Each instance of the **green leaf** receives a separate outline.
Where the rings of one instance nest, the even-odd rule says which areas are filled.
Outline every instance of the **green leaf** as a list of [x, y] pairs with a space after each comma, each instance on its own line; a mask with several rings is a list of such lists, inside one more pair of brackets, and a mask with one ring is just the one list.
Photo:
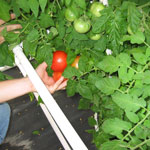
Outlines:
[[112, 100], [121, 108], [125, 110], [135, 112], [141, 108], [145, 107], [146, 105], [146, 103], [144, 99], [133, 98], [128, 94], [124, 94], [116, 92], [116, 93], [112, 95]]
[[69, 80], [67, 83], [66, 92], [67, 90], [67, 95], [70, 96], [74, 96], [76, 92], [76, 88], [77, 84], [75, 80]]
[[134, 136], [133, 135], [130, 143], [130, 144], [132, 147], [136, 146], [141, 143], [141, 141], [138, 137]]
[[34, 29], [33, 30], [32, 29], [28, 35], [27, 35], [26, 39], [31, 42], [32, 41], [37, 40], [39, 36], [39, 34], [38, 30]]
[[124, 53], [122, 53], [118, 55], [119, 60], [120, 62], [120, 66], [122, 66], [129, 67], [131, 64], [131, 58], [128, 54]]
[[1, 19], [5, 21], [11, 20], [10, 19], [10, 15], [9, 10], [10, 12], [10, 5], [6, 2], [8, 1], [2, 0], [0, 0], [0, 19]]
[[150, 55], [150, 48], [149, 46], [146, 50], [146, 57], [149, 57]]
[[88, 109], [90, 108], [90, 101], [88, 99], [82, 98], [81, 98], [79, 102], [78, 109], [82, 110], [83, 109], [87, 110]]
[[35, 57], [37, 45], [38, 43], [37, 39], [36, 41], [30, 41], [26, 40], [23, 42], [24, 50], [24, 51], [27, 56], [30, 55], [30, 56]]
[[127, 118], [132, 122], [135, 123], [139, 122], [139, 118], [138, 115], [133, 112], [129, 111], [125, 111], [126, 113]]
[[37, 49], [36, 57], [35, 58], [38, 63], [39, 64], [45, 61], [48, 65], [49, 67], [49, 69], [52, 63], [53, 53], [51, 52], [53, 52], [50, 46], [50, 44], [46, 43], [48, 44], [43, 45]]
[[144, 65], [146, 64], [147, 60], [146, 54], [145, 56], [143, 53], [133, 53], [133, 56], [138, 63]]
[[19, 42], [19, 34], [12, 32], [8, 32], [6, 33], [8, 34], [4, 35], [5, 41], [7, 41], [10, 45], [10, 43], [14, 43], [18, 40]]
[[116, 118], [112, 119], [109, 119], [105, 120], [103, 124], [102, 123], [102, 128], [104, 132], [109, 134], [112, 135], [116, 136], [120, 139], [124, 138], [123, 137], [122, 132], [124, 131], [128, 131], [132, 128], [132, 124], [130, 122], [124, 121], [120, 119]]
[[140, 44], [144, 43], [145, 39], [145, 37], [143, 33], [144, 32], [139, 31], [134, 34], [130, 36], [131, 43], [134, 44]]
[[103, 51], [106, 50], [107, 39], [106, 36], [102, 36], [99, 40], [94, 43], [94, 49], [95, 49], [101, 52], [105, 52]]
[[74, 0], [78, 6], [82, 8], [82, 9], [86, 9], [86, 4], [85, 0]]
[[79, 72], [76, 68], [69, 66], [64, 70], [63, 75], [64, 77], [69, 79], [70, 78], [74, 77], [75, 76], [80, 76], [80, 73]]
[[108, 95], [113, 94], [115, 90], [117, 90], [120, 86], [120, 82], [119, 78], [115, 77], [111, 77], [109, 78], [103, 78], [98, 80], [95, 84], [96, 87], [100, 90], [102, 90], [100, 91]]
[[70, 4], [71, 4], [72, 0], [65, 0], [65, 4], [67, 8]]
[[39, 23], [42, 28], [47, 28], [51, 26], [54, 26], [54, 22], [52, 18], [51, 18], [49, 14], [46, 14], [42, 13], [39, 18], [40, 20], [40, 22]]
[[0, 66], [6, 66], [4, 65], [9, 66], [13, 66], [14, 59], [13, 55], [11, 51], [9, 51], [8, 47], [8, 43], [4, 42], [6, 43], [0, 44]]
[[46, 3], [47, 5], [47, 0], [39, 0], [40, 7], [41, 7], [43, 13], [45, 11]]
[[140, 139], [146, 139], [147, 135], [146, 130], [145, 131], [143, 126], [139, 126], [135, 128], [134, 132], [136, 136]]
[[92, 99], [93, 97], [92, 92], [88, 85], [84, 84], [81, 82], [79, 82], [79, 84], [77, 86], [78, 91], [81, 96], [87, 99]]
[[92, 32], [95, 33], [101, 33], [105, 28], [105, 24], [107, 21], [107, 20], [106, 16], [102, 16], [98, 18], [97, 17], [96, 21], [94, 20], [92, 27]]
[[117, 71], [119, 67], [119, 63], [118, 59], [114, 58], [116, 57], [110, 56], [106, 56], [102, 61], [98, 63], [97, 67], [101, 69], [106, 72], [112, 73]]
[[39, 12], [39, 4], [38, 0], [30, 0], [28, 1], [28, 5], [29, 5], [31, 9], [34, 14], [35, 17], [37, 17]]
[[40, 135], [40, 131], [38, 130], [36, 130], [31, 133], [34, 135]]
[[131, 69], [128, 70], [127, 67], [123, 67], [125, 66], [121, 67], [118, 69], [118, 73], [120, 80], [122, 83], [126, 83], [132, 80], [134, 75], [134, 71]]
[[146, 85], [142, 88], [144, 89], [143, 92], [143, 96], [141, 97], [146, 98], [150, 96], [150, 85]]
[[27, 13], [31, 12], [30, 11], [30, 6], [28, 5], [28, 1], [26, 0], [17, 0], [16, 2], [19, 6], [21, 8]]
[[126, 146], [127, 144], [125, 142], [117, 140], [112, 140], [114, 141], [109, 141], [104, 143], [100, 146], [99, 150], [127, 150]]
[[121, 23], [117, 21], [115, 17], [117, 16], [114, 15], [109, 21], [109, 23], [107, 27], [107, 34], [109, 35], [108, 37], [110, 44], [112, 50], [115, 55], [118, 54], [118, 53], [120, 49], [119, 50], [120, 44], [121, 35], [120, 31], [121, 32], [119, 27]]
[[94, 127], [96, 125], [96, 121], [93, 117], [89, 117], [88, 120], [88, 124], [92, 127]]
[[[16, 0], [12, 0], [14, 1], [11, 1], [11, 5], [13, 10], [13, 12], [16, 16], [17, 17], [21, 16], [20, 15], [20, 8], [19, 3], [18, 5]], [[27, 5], [28, 5], [28, 4], [27, 3]]]
[[148, 70], [144, 72], [143, 81], [143, 83], [148, 84], [150, 84], [150, 71]]
[[87, 35], [85, 34], [81, 34], [77, 32], [74, 30], [73, 30], [71, 34], [71, 37], [72, 35], [73, 39], [80, 40], [89, 40]]
[[128, 3], [127, 10], [128, 8], [128, 14], [127, 18], [128, 24], [131, 29], [133, 32], [134, 33], [137, 31], [140, 25], [142, 15], [138, 8], [137, 8], [135, 3], [130, 2], [126, 2]]
[[150, 120], [145, 120], [144, 122], [144, 126], [148, 128], [150, 128]]
[[129, 68], [122, 66], [124, 67], [120, 67], [118, 70], [118, 74], [121, 81], [121, 82], [126, 83], [132, 80], [134, 75], [134, 71], [131, 69], [127, 69]]

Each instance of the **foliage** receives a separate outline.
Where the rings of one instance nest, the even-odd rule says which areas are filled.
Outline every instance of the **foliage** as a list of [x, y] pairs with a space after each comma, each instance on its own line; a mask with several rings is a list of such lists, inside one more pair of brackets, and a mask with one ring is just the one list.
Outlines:
[[[20, 23], [23, 27], [18, 34], [16, 34], [3, 30], [3, 35], [7, 41], [0, 46], [0, 66], [13, 64], [13, 56], [11, 51], [13, 47], [23, 41], [23, 45], [26, 56], [35, 58], [37, 64], [38, 64], [45, 60], [49, 66], [48, 73], [52, 74], [50, 67], [52, 63], [52, 53], [57, 50], [64, 50], [68, 55], [67, 59], [68, 65], [63, 74], [68, 79], [67, 92], [68, 96], [72, 96], [78, 93], [82, 96], [78, 108], [81, 109], [91, 109], [93, 112], [98, 114], [98, 121], [94, 121], [91, 117], [88, 123], [94, 127], [96, 122], [98, 125], [98, 130], [94, 129], [87, 131], [93, 135], [93, 140], [98, 150], [108, 150], [112, 149], [117, 150], [150, 150], [150, 73], [149, 69], [150, 63], [150, 2], [147, 0], [115, 0], [117, 1], [109, 0], [109, 6], [102, 10], [100, 17], [93, 17], [90, 11], [91, 2], [87, 0], [69, 0], [61, 1], [55, 0], [51, 1], [43, 0], [6, 0], [8, 1], [0, 0], [0, 4], [6, 9], [4, 10], [0, 8], [0, 14], [5, 14], [2, 19], [9, 20], [9, 16], [8, 12], [13, 11], [17, 17], [15, 20], [9, 21], [9, 23]], [[77, 16], [85, 16], [89, 18], [92, 26], [88, 32], [83, 34], [79, 33], [74, 29], [73, 22], [69, 22], [65, 17], [65, 10], [70, 6], [76, 14], [78, 12]], [[71, 67], [71, 65], [77, 55], [80, 55], [79, 65], [78, 69]], [[101, 34], [101, 38], [98, 40], [91, 40], [89, 34]], [[110, 56], [105, 53], [106, 49], [112, 49], [112, 55]], [[48, 29], [50, 32], [46, 33]]]

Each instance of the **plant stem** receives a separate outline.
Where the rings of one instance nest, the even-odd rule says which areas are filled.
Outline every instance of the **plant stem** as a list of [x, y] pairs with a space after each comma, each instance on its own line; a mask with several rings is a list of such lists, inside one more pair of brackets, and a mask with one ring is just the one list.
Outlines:
[[19, 35], [23, 33], [29, 25], [31, 23], [28, 22], [24, 29], [19, 33]]
[[140, 8], [141, 9], [145, 7], [150, 6], [150, 2], [147, 3], [142, 5], [137, 8]]
[[144, 122], [149, 115], [150, 115], [150, 110], [145, 117], [139, 122], [126, 134], [122, 140], [123, 142], [126, 138], [127, 137], [135, 130], [136, 126], [137, 127]]
[[126, 92], [121, 91], [123, 90], [118, 89], [116, 90], [123, 94]]
[[144, 44], [148, 47], [150, 47], [150, 45], [144, 41]]
[[135, 82], [135, 80], [133, 80], [130, 84], [128, 88], [125, 92], [126, 93], [128, 93], [130, 89]]
[[135, 150], [148, 142], [150, 142], [150, 139], [148, 139], [146, 140], [132, 148], [132, 150]]
[[145, 69], [150, 65], [150, 61], [149, 63], [144, 66], [144, 68], [139, 72], [142, 73], [146, 70]]
[[131, 67], [129, 66], [128, 66], [128, 68], [132, 70], [136, 73], [140, 73]]
[[59, 9], [61, 9], [61, 7], [58, 0], [56, 0], [56, 1], [58, 5]]

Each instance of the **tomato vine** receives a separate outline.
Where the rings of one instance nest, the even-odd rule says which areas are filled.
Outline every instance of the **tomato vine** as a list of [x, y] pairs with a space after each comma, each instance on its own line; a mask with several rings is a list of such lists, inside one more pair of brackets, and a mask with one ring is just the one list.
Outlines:
[[[97, 116], [97, 118], [89, 117], [89, 125], [93, 128], [87, 131], [93, 135], [93, 142], [98, 150], [150, 150], [150, 69], [150, 4], [149, 0], [115, 0], [108, 0], [108, 6], [103, 6], [103, 4], [97, 0], [92, 3], [88, 0], [53, 0], [49, 1], [45, 0], [5, 0], [0, 0], [0, 18], [11, 24], [16, 23], [21, 24], [23, 28], [19, 30], [19, 33], [7, 32], [5, 28], [2, 33], [5, 39], [4, 43], [0, 45], [0, 66], [8, 65], [11, 66], [14, 62], [12, 51], [13, 47], [23, 41], [23, 49], [27, 57], [31, 57], [35, 59], [35, 66], [44, 61], [48, 63], [48, 72], [50, 76], [54, 73], [51, 69], [53, 54], [56, 51], [61, 50], [67, 52], [67, 66], [62, 75], [69, 80], [66, 91], [69, 97], [79, 93], [81, 97], [78, 109], [91, 109]], [[78, 65], [78, 69], [71, 66], [77, 56], [81, 56]], [[16, 15], [16, 20], [10, 20], [10, 12], [14, 12]], [[0, 79], [6, 79], [6, 77], [0, 73]], [[106, 53], [108, 49], [110, 51], [108, 55]], [[95, 5], [93, 10], [92, 4]], [[97, 130], [94, 129], [97, 125]]]

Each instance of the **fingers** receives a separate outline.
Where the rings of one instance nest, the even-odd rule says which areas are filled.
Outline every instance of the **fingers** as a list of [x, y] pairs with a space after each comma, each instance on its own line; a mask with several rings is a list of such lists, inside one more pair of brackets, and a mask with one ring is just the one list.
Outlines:
[[22, 29], [22, 26], [19, 24], [11, 24], [13, 25], [9, 25], [1, 27], [0, 28], [0, 33], [6, 26], [7, 30], [8, 31], [12, 31], [18, 29]]
[[3, 36], [0, 36], [0, 44], [1, 44], [5, 41]]
[[6, 22], [0, 19], [0, 25], [4, 24]]
[[[49, 90], [50, 90], [50, 93], [53, 94], [54, 92], [63, 88], [67, 85], [66, 81], [64, 81], [64, 77], [61, 77], [57, 82], [55, 82], [55, 84], [53, 86], [50, 86], [50, 89]], [[64, 81], [64, 82], [63, 82]]]
[[16, 17], [17, 16], [13, 13], [11, 14], [10, 15], [11, 20], [15, 19]]
[[67, 80], [63, 81], [63, 83], [57, 88], [57, 92], [59, 90], [65, 90], [67, 85]]

